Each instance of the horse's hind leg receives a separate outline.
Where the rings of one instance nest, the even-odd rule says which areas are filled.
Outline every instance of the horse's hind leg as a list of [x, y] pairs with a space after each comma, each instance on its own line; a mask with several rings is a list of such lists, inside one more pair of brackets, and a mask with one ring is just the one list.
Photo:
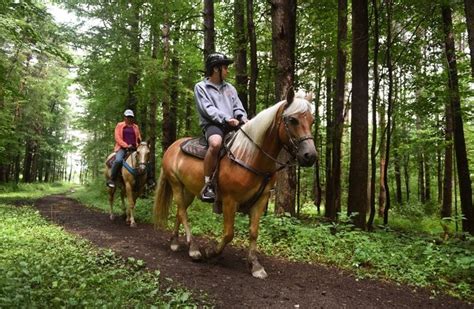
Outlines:
[[110, 220], [114, 220], [113, 207], [114, 200], [115, 188], [108, 188], [108, 192], [109, 208], [109, 216]]
[[177, 206], [177, 215], [175, 227], [171, 244], [171, 249], [176, 251], [178, 248], [178, 242], [179, 230], [180, 222], [184, 226], [186, 241], [189, 247], [188, 253], [191, 258], [197, 260], [201, 258], [201, 253], [197, 245], [193, 240], [190, 226], [188, 220], [187, 209], [194, 199], [194, 195], [181, 186], [173, 186], [173, 195], [175, 199]]

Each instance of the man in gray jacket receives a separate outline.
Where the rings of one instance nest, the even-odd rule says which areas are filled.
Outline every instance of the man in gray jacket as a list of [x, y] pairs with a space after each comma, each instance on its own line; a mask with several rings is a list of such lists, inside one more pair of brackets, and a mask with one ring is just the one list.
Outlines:
[[221, 148], [225, 134], [238, 128], [239, 124], [247, 122], [247, 114], [239, 98], [235, 87], [224, 81], [228, 74], [228, 65], [232, 64], [233, 60], [220, 53], [212, 53], [207, 57], [205, 66], [206, 72], [205, 79], [196, 84], [194, 90], [196, 103], [200, 119], [200, 123], [208, 143], [208, 149], [204, 161], [204, 168], [205, 184], [201, 192], [201, 200], [212, 203], [215, 199], [215, 191], [212, 184], [212, 177], [216, 168], [219, 152]]

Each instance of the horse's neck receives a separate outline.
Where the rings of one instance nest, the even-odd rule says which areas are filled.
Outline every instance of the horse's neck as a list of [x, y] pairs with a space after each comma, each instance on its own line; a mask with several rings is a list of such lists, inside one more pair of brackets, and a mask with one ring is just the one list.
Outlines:
[[135, 168], [135, 162], [136, 160], [134, 159], [135, 151], [131, 153], [130, 153], [125, 161], [130, 167]]
[[274, 121], [270, 127], [268, 128], [262, 143], [258, 155], [256, 156], [252, 165], [260, 167], [261, 170], [270, 171], [274, 171], [276, 168], [276, 160], [283, 147], [283, 145], [279, 137], [279, 129], [283, 110], [281, 108], [277, 113]]

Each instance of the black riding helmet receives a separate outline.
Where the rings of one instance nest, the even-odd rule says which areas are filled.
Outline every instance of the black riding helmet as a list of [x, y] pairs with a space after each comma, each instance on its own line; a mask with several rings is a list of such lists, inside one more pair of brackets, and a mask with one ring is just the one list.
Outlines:
[[226, 65], [232, 64], [234, 61], [222, 53], [217, 52], [215, 53], [209, 54], [206, 59], [206, 65], [205, 63], [206, 72], [206, 76], [210, 76], [212, 73], [213, 68], [217, 66]]

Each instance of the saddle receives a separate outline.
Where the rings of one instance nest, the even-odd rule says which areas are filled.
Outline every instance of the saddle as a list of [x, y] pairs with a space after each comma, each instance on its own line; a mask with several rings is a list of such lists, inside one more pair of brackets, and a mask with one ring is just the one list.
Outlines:
[[[204, 136], [200, 136], [202, 137], [197, 137], [189, 139], [182, 143], [180, 147], [183, 152], [189, 155], [203, 160], [206, 154], [208, 147], [207, 141]], [[232, 137], [235, 132], [231, 132], [226, 135], [224, 139], [224, 144]], [[222, 147], [219, 154], [219, 158], [222, 158], [226, 152], [225, 147]]]

